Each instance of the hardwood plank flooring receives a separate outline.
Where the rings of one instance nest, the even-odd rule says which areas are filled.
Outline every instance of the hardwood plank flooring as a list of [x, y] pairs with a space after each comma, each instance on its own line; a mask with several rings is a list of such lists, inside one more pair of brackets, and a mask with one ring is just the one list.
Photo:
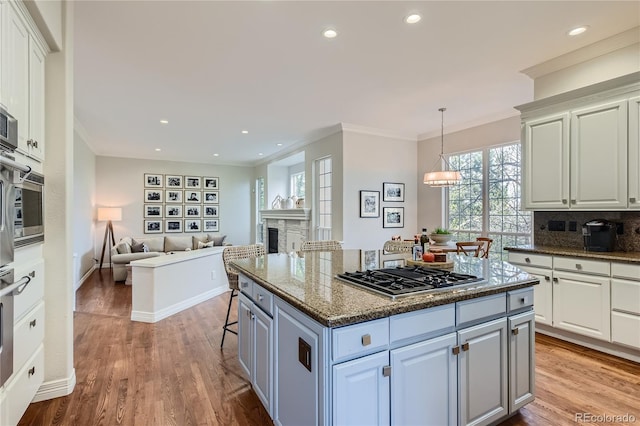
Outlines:
[[[148, 425], [153, 426], [176, 425], [272, 425], [271, 420], [242, 374], [237, 359], [237, 337], [227, 334], [224, 351], [219, 346], [228, 299], [228, 293], [215, 298], [154, 324], [130, 322], [131, 286], [113, 282], [109, 272], [94, 272], [76, 294], [76, 311], [74, 321], [74, 349], [77, 384], [73, 393], [65, 397], [31, 404], [19, 425]], [[505, 426], [522, 425], [576, 425], [576, 413], [588, 412], [594, 415], [634, 415], [636, 420], [628, 424], [640, 424], [640, 364], [618, 358], [542, 335], [536, 335], [536, 400], [501, 424]], [[612, 421], [600, 421], [589, 424], [612, 425]]]

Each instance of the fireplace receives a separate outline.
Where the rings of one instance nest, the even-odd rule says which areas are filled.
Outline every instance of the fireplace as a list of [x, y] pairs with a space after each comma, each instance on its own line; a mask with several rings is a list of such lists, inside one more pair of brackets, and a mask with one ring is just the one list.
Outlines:
[[267, 228], [268, 234], [268, 240], [267, 238], [268, 246], [268, 253], [278, 253], [278, 228]]

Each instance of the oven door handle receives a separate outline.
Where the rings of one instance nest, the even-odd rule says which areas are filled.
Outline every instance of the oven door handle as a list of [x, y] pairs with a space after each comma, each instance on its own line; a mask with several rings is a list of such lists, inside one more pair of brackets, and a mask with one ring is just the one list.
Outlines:
[[0, 155], [0, 164], [2, 164], [8, 167], [24, 172], [28, 174], [32, 171], [31, 167], [27, 165], [24, 165], [8, 158]]
[[19, 280], [4, 288], [0, 289], [0, 297], [8, 294], [17, 295], [21, 294], [25, 289], [32, 279], [28, 276], [24, 276]]

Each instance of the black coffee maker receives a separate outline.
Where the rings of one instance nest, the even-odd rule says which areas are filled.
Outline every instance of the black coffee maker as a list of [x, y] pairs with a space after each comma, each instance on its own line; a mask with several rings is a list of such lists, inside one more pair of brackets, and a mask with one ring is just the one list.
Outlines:
[[617, 232], [617, 226], [615, 222], [611, 222], [603, 219], [594, 219], [582, 225], [582, 230], [584, 241], [584, 248], [586, 251], [599, 252], [609, 252], [614, 250], [615, 243]]

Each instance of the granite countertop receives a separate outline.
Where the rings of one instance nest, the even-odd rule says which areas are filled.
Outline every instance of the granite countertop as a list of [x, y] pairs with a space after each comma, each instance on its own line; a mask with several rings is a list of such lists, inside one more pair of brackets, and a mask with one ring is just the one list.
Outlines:
[[403, 263], [407, 255], [389, 255], [377, 250], [341, 250], [339, 251], [294, 253], [286, 254], [271, 254], [255, 259], [236, 260], [231, 263], [233, 267], [271, 292], [325, 326], [332, 327], [342, 326], [436, 306], [536, 285], [538, 280], [516, 267], [506, 262], [474, 258], [461, 255], [448, 255], [454, 262], [454, 272], [484, 277], [484, 281], [467, 286], [431, 293], [420, 294], [393, 299], [357, 287], [334, 278], [337, 274], [349, 271], [362, 270], [365, 263], [387, 267]]
[[525, 245], [521, 246], [505, 247], [505, 250], [517, 252], [545, 254], [563, 256], [584, 258], [598, 260], [623, 262], [632, 263], [640, 263], [640, 252], [623, 252], [619, 251], [609, 252], [590, 252], [580, 248], [569, 248], [549, 246], [531, 245]]

